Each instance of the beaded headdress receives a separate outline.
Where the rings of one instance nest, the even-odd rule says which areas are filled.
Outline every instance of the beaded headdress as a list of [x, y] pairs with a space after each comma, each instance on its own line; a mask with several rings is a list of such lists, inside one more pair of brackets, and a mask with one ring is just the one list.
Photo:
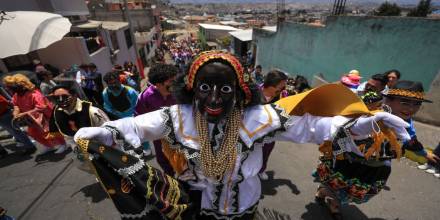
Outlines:
[[221, 60], [226, 62], [233, 67], [235, 73], [240, 87], [245, 94], [246, 103], [250, 102], [252, 95], [248, 85], [245, 80], [243, 67], [240, 62], [236, 57], [229, 53], [221, 51], [214, 50], [212, 51], [208, 51], [200, 53], [194, 60], [191, 65], [187, 76], [185, 82], [187, 90], [192, 90], [197, 72], [202, 66], [214, 60]]

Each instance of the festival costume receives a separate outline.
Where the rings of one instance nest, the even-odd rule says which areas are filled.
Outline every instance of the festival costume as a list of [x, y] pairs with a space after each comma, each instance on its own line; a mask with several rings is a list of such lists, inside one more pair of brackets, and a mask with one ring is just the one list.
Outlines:
[[[256, 106], [244, 111], [243, 118], [239, 132], [239, 139], [236, 144], [237, 154], [236, 161], [232, 172], [228, 172], [220, 181], [203, 175], [200, 160], [201, 151], [193, 115], [193, 109], [191, 105], [174, 105], [174, 106], [135, 117], [105, 123], [105, 125], [115, 128], [122, 134], [139, 136], [141, 141], [165, 138], [171, 147], [185, 154], [185, 170], [178, 178], [188, 183], [191, 191], [201, 191], [201, 213], [214, 216], [219, 218], [223, 215], [234, 215], [238, 217], [246, 213], [253, 213], [261, 195], [261, 184], [257, 175], [262, 165], [262, 146], [266, 143], [273, 142], [274, 139], [302, 143], [309, 142], [320, 143], [331, 138], [331, 125], [342, 118], [337, 119], [307, 115], [300, 117], [288, 117], [282, 110], [273, 105]], [[214, 127], [210, 124], [211, 141], [215, 142], [214, 148], [218, 148], [225, 133], [225, 123]], [[139, 164], [125, 170], [136, 172], [144, 167]], [[142, 123], [146, 121], [150, 123]]]
[[[417, 152], [422, 152], [426, 155], [422, 145], [418, 142], [411, 122], [407, 130], [410, 136], [411, 140], [403, 142], [402, 147], [397, 143], [395, 134], [390, 129], [386, 128], [379, 124], [377, 133], [369, 136], [355, 136], [348, 130], [354, 122], [350, 121], [340, 127], [332, 142], [326, 142], [319, 147], [322, 154], [317, 170], [322, 187], [328, 188], [343, 205], [352, 202], [360, 204], [368, 201], [382, 190], [386, 183], [391, 172], [391, 160], [400, 158], [406, 151], [411, 150]], [[400, 96], [401, 98], [412, 99], [425, 102], [423, 92], [415, 92], [407, 90], [401, 90], [391, 88], [385, 96]]]
[[[257, 105], [243, 108], [244, 104], [251, 100], [252, 94], [243, 77], [243, 70], [237, 59], [228, 54], [213, 51], [201, 54], [193, 63], [186, 77], [186, 89], [192, 91], [198, 69], [211, 60], [225, 60], [234, 70], [238, 84], [244, 95], [243, 103], [234, 106], [227, 116], [214, 123], [208, 122], [195, 105], [179, 104], [132, 118], [126, 118], [105, 123], [103, 128], [88, 128], [79, 130], [75, 136], [76, 141], [82, 146], [82, 151], [91, 161], [101, 182], [123, 218], [155, 218], [159, 216], [169, 219], [253, 219], [261, 194], [261, 185], [258, 173], [262, 165], [262, 145], [276, 140], [303, 143], [309, 142], [318, 143], [331, 139], [341, 125], [351, 120], [342, 116], [330, 117], [338, 114], [343, 115], [369, 114], [368, 110], [353, 93], [340, 85], [329, 85], [307, 92], [310, 96], [301, 94], [280, 100], [277, 104]], [[88, 141], [87, 138], [94, 138], [105, 144], [122, 143], [122, 139], [136, 146], [147, 140], [164, 139], [178, 159], [171, 161], [177, 175], [177, 180], [167, 176], [138, 159], [129, 147], [123, 146], [122, 151]], [[308, 104], [322, 100], [322, 94], [329, 94], [335, 89], [344, 91], [351, 97], [345, 100], [343, 95], [324, 99], [321, 103], [330, 102], [329, 108], [314, 108]], [[352, 139], [344, 139], [347, 143]], [[359, 129], [362, 124], [356, 124]]]
[[100, 126], [105, 122], [109, 121], [109, 119], [103, 111], [98, 108], [93, 106], [91, 102], [84, 101], [77, 98], [76, 103], [74, 109], [70, 112], [62, 108], [55, 106], [52, 116], [50, 120], [49, 128], [51, 133], [61, 133], [64, 137], [67, 142], [72, 143], [73, 141], [73, 137], [77, 130], [83, 127], [87, 127]]

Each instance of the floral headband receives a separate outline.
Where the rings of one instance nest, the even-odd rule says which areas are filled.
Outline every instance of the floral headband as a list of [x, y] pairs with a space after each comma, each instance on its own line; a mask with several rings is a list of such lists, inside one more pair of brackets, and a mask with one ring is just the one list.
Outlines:
[[195, 78], [198, 71], [203, 65], [213, 60], [217, 60], [219, 59], [225, 61], [233, 67], [235, 73], [238, 80], [239, 85], [241, 89], [245, 94], [246, 103], [250, 102], [252, 96], [248, 85], [245, 81], [244, 76], [244, 70], [241, 64], [237, 58], [231, 54], [226, 52], [213, 50], [215, 51], [208, 51], [200, 53], [194, 60], [189, 70], [185, 83], [188, 90], [192, 90]]

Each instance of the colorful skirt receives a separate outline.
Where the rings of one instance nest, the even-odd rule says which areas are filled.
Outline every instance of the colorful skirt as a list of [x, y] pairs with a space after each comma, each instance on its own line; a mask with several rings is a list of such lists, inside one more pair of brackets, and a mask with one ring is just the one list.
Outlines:
[[385, 185], [388, 178], [391, 172], [391, 167], [385, 162], [377, 163], [373, 166], [369, 165], [366, 161], [350, 161], [345, 159], [341, 160], [322, 160], [318, 166], [317, 171], [321, 184], [333, 191], [342, 204], [353, 202], [358, 204], [366, 202], [381, 191]]

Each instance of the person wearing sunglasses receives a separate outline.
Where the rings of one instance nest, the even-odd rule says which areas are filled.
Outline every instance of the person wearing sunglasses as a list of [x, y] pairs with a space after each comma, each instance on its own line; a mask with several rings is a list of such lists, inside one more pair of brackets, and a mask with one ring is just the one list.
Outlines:
[[411, 137], [411, 140], [404, 142], [403, 147], [407, 154], [411, 154], [413, 151], [417, 156], [425, 157], [429, 161], [434, 162], [440, 161], [439, 157], [434, 154], [425, 150], [422, 144], [418, 141], [414, 124], [413, 117], [419, 110], [423, 102], [424, 103], [431, 103], [433, 102], [424, 98], [424, 92], [423, 85], [419, 82], [409, 81], [405, 80], [401, 80], [396, 83], [393, 87], [389, 89], [385, 96], [384, 104], [391, 108], [391, 113], [401, 118], [410, 124], [407, 130]]
[[110, 120], [105, 113], [100, 109], [92, 105], [92, 103], [78, 98], [77, 93], [73, 86], [73, 82], [59, 85], [52, 88], [49, 98], [55, 105], [49, 125], [50, 132], [57, 132], [62, 133], [68, 145], [75, 146], [75, 142], [73, 141], [73, 137], [78, 129], [85, 127], [101, 126], [105, 122]]

